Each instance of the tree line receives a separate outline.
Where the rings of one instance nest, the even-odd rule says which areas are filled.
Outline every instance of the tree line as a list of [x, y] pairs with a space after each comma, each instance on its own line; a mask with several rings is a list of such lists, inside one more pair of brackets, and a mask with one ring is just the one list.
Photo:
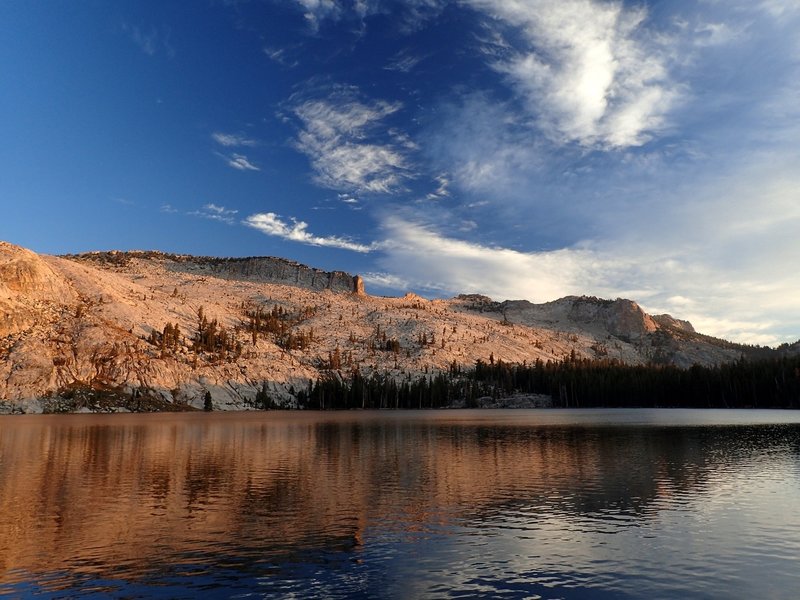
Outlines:
[[554, 407], [573, 408], [604, 407], [764, 408], [800, 408], [800, 356], [755, 360], [741, 360], [716, 366], [696, 365], [688, 369], [667, 365], [628, 365], [615, 360], [578, 358], [572, 355], [562, 361], [537, 361], [531, 364], [512, 364], [491, 358], [488, 362], [480, 360], [471, 368], [463, 369], [454, 363], [448, 371], [412, 379], [399, 380], [379, 373], [365, 378], [356, 368], [345, 376], [339, 372], [328, 373], [295, 394], [300, 407], [311, 409], [393, 408], [398, 409], [441, 408], [462, 400], [469, 407], [480, 397], [500, 398], [513, 394], [546, 394], [551, 396]]

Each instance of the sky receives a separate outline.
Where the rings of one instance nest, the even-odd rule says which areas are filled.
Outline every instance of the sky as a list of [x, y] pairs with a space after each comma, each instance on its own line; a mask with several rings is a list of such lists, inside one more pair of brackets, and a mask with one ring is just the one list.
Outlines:
[[368, 293], [390, 295], [412, 291], [433, 299], [467, 292], [544, 303], [570, 294], [633, 299], [649, 312], [688, 319], [703, 333], [750, 344], [773, 345], [800, 337], [800, 0], [603, 1], [599, 0], [240, 0], [187, 2], [6, 0], [0, 3], [0, 239], [47, 254], [139, 249], [217, 256], [281, 256], [320, 268], [362, 274]]

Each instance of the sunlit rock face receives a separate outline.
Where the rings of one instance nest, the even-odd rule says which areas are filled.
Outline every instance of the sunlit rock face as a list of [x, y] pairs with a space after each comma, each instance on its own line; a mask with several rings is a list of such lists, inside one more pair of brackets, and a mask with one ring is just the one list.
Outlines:
[[677, 319], [668, 314], [661, 315], [655, 315], [651, 318], [661, 327], [685, 331], [691, 333], [695, 333], [695, 330], [693, 326], [689, 321]]
[[537, 305], [524, 300], [503, 302], [501, 306], [508, 321], [525, 323], [533, 325], [549, 323], [562, 325], [567, 330], [602, 332], [621, 339], [640, 339], [644, 336], [655, 331], [659, 328], [658, 324], [633, 301], [624, 299], [608, 300], [592, 297], [582, 297], [570, 296], [551, 302]]
[[[450, 300], [429, 300], [411, 292], [400, 298], [369, 296], [360, 277], [338, 271], [327, 272], [275, 257], [227, 259], [146, 252], [99, 252], [67, 257], [42, 256], [4, 242], [0, 246], [0, 411], [87, 410], [113, 409], [120, 402], [135, 409], [202, 408], [206, 392], [211, 394], [215, 410], [252, 408], [257, 391], [265, 389], [274, 402], [291, 406], [309, 380], [331, 375], [346, 377], [356, 368], [365, 378], [377, 373], [400, 381], [449, 372], [453, 364], [465, 368], [491, 358], [510, 363], [561, 360], [568, 356], [641, 364], [652, 360], [685, 366], [733, 361], [743, 353], [741, 347], [695, 334], [690, 324], [668, 316], [650, 317], [633, 301], [570, 297], [538, 305], [524, 300], [497, 302], [481, 295], [462, 295]], [[42, 403], [41, 398], [60, 398], [78, 388], [109, 397], [62, 404]], [[202, 320], [215, 323], [215, 344], [197, 345]], [[330, 358], [338, 349], [339, 364], [331, 366]], [[256, 313], [262, 328], [254, 334]], [[271, 327], [263, 326], [268, 314]]]
[[56, 299], [67, 300], [75, 296], [65, 279], [52, 270], [46, 262], [36, 254], [26, 249], [4, 242], [0, 241], [0, 297], [10, 298], [12, 295], [16, 297], [21, 296], [32, 299], [52, 300]]
[[358, 296], [365, 296], [366, 294], [363, 280], [361, 276], [357, 275], [353, 277], [353, 293]]
[[167, 268], [190, 273], [208, 273], [215, 276], [236, 280], [243, 280], [300, 286], [312, 290], [330, 290], [336, 292], [357, 293], [356, 281], [353, 276], [341, 271], [327, 272], [281, 258], [267, 257], [248, 257], [246, 258], [218, 259], [190, 259], [174, 263]]
[[630, 300], [616, 299], [609, 308], [607, 318], [609, 330], [612, 334], [620, 336], [640, 337], [648, 333], [652, 333], [657, 329], [657, 325], [653, 319], [648, 315], [634, 302]]
[[65, 278], [51, 268], [44, 259], [26, 249], [0, 241], [0, 337], [12, 335], [25, 331], [39, 320], [53, 316], [49, 313], [53, 305], [76, 300], [76, 294]]

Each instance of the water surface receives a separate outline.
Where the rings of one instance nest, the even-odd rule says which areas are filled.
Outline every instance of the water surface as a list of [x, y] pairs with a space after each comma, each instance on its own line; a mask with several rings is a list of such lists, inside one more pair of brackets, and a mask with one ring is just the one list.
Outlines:
[[20, 416], [0, 420], [0, 595], [52, 597], [299, 597], [718, 598], [743, 597], [796, 598], [800, 580], [800, 413], [781, 411], [579, 410], [470, 411]]

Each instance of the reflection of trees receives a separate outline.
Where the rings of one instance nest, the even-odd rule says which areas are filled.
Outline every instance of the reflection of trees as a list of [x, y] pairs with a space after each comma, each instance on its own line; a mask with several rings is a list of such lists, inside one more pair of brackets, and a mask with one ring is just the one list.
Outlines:
[[[132, 572], [157, 563], [163, 565], [224, 551], [228, 560], [278, 562], [302, 555], [304, 562], [321, 550], [350, 552], [369, 541], [370, 531], [391, 530], [411, 532], [463, 520], [483, 519], [516, 510], [581, 517], [609, 513], [645, 518], [668, 506], [672, 499], [703, 495], [711, 475], [717, 478], [735, 470], [743, 460], [778, 449], [798, 453], [798, 427], [529, 427], [489, 424], [455, 424], [443, 417], [432, 420], [373, 413], [328, 415], [280, 414], [236, 415], [156, 415], [113, 418], [104, 417], [21, 418], [0, 427], [0, 569], [111, 571], [125, 564]], [[98, 548], [114, 548], [110, 555], [98, 554]]]
[[480, 515], [483, 509], [497, 510], [505, 506], [556, 509], [565, 514], [596, 515], [609, 512], [640, 517], [656, 513], [674, 498], [686, 498], [706, 492], [710, 473], [715, 476], [734, 471], [737, 464], [757, 454], [765, 454], [788, 437], [797, 445], [800, 434], [796, 426], [660, 427], [565, 427], [471, 426], [383, 421], [370, 421], [317, 427], [315, 434], [317, 464], [329, 463], [329, 477], [337, 473], [363, 490], [358, 496], [370, 514], [404, 514], [411, 523], [418, 517], [435, 515], [440, 507], [448, 507], [449, 516]]

